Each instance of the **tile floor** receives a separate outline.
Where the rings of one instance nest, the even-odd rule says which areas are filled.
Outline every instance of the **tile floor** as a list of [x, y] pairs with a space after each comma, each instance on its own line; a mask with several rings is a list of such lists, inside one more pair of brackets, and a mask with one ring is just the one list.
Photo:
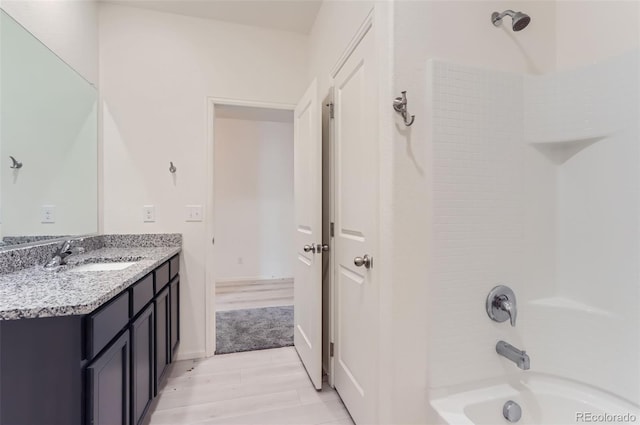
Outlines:
[[229, 424], [282, 425], [353, 425], [349, 415], [336, 392], [327, 385], [319, 392], [314, 389], [293, 347], [282, 348], [214, 356], [203, 360], [176, 362], [150, 419], [150, 425]]

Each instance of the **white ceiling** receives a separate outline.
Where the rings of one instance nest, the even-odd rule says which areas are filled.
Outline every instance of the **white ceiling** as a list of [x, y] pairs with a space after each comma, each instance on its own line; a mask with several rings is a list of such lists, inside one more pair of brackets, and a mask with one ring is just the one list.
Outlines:
[[322, 0], [101, 0], [107, 3], [112, 3], [183, 15], [220, 20], [234, 23], [268, 28], [305, 34], [309, 34]]

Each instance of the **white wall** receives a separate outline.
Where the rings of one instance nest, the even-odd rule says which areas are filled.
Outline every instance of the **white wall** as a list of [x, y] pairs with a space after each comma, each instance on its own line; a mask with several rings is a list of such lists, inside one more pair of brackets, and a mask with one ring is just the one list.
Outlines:
[[[434, 1], [426, 2], [396, 1], [395, 6], [394, 29], [394, 94], [407, 89], [409, 113], [417, 115], [413, 127], [405, 128], [398, 117], [392, 156], [393, 212], [392, 224], [393, 238], [392, 266], [393, 298], [393, 346], [403, 348], [395, 350], [392, 367], [393, 379], [392, 423], [433, 423], [426, 400], [431, 396], [430, 365], [435, 369], [462, 366], [458, 357], [451, 355], [450, 362], [432, 363], [429, 341], [431, 330], [441, 326], [454, 332], [471, 331], [475, 319], [483, 312], [485, 291], [478, 291], [476, 310], [466, 308], [461, 303], [451, 302], [439, 317], [431, 314], [433, 281], [435, 227], [434, 180], [433, 124], [427, 68], [429, 58], [502, 71], [538, 73], [554, 69], [556, 57], [553, 45], [555, 33], [555, 8], [553, 2], [522, 1], [516, 2]], [[490, 16], [493, 11], [516, 8], [534, 17], [529, 27], [518, 33], [491, 25]], [[464, 364], [474, 363], [475, 351], [463, 359]], [[549, 274], [550, 270], [541, 269], [539, 275]], [[488, 365], [480, 363], [475, 366], [482, 369]], [[507, 91], [496, 96], [509, 96]], [[487, 317], [488, 328], [492, 324]]]
[[0, 7], [15, 19], [92, 84], [97, 85], [98, 81], [98, 5], [96, 0], [0, 0]]
[[215, 189], [216, 281], [226, 281], [256, 279], [292, 278], [293, 274], [293, 157], [293, 124], [292, 120], [287, 123], [280, 122], [222, 118], [215, 118]]
[[611, 1], [556, 1], [556, 61], [558, 70], [570, 69], [578, 66], [596, 63], [602, 60], [614, 57], [637, 48], [640, 41], [640, 1], [609, 0]]
[[[100, 8], [100, 84], [103, 100], [104, 154], [104, 233], [180, 232], [184, 235], [182, 277], [183, 281], [181, 357], [203, 356], [205, 349], [205, 282], [206, 248], [210, 242], [206, 234], [205, 222], [184, 222], [184, 206], [190, 204], [205, 205], [210, 186], [207, 180], [207, 168], [213, 161], [207, 157], [207, 96], [295, 104], [305, 89], [307, 36], [113, 5], [103, 4]], [[142, 205], [156, 205], [156, 223], [142, 223]], [[168, 173], [169, 161], [173, 161], [177, 168], [175, 176]], [[212, 219], [212, 211], [205, 211], [206, 220]]]
[[321, 5], [310, 33], [308, 54], [309, 66], [309, 82], [314, 78], [318, 78], [318, 90], [320, 99], [324, 98], [332, 83], [330, 72], [352, 39], [374, 5], [376, 1], [366, 0], [360, 1], [324, 1]]

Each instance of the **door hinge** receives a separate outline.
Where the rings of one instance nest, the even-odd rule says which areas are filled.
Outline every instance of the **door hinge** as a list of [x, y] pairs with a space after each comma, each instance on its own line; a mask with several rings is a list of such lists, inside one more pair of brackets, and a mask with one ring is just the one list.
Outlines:
[[327, 105], [329, 108], [329, 115], [332, 120], [335, 116], [334, 109], [334, 103], [328, 103]]
[[330, 236], [333, 237], [334, 237], [334, 224], [332, 221], [330, 224]]
[[329, 352], [330, 357], [333, 357], [334, 355], [334, 344], [332, 341], [330, 344], [330, 354]]

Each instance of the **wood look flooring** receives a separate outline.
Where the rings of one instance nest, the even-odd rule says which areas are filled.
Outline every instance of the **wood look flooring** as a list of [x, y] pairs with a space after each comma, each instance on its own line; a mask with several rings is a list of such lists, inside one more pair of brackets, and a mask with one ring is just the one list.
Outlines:
[[276, 279], [272, 280], [238, 281], [216, 282], [216, 311], [223, 311], [256, 308], [293, 305], [293, 279]]
[[174, 365], [167, 382], [160, 394], [150, 420], [150, 425], [230, 424], [275, 425], [354, 425], [337, 393], [326, 384], [320, 392], [314, 389], [293, 347], [220, 355], [201, 360], [180, 361]]

